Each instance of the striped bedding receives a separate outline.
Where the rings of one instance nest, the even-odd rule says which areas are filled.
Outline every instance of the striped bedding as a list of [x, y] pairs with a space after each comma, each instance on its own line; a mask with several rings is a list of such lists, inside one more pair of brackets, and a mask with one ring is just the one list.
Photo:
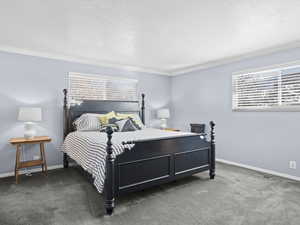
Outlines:
[[[94, 184], [98, 191], [101, 193], [103, 190], [105, 178], [106, 147], [107, 137], [106, 133], [102, 132], [90, 131], [76, 131], [69, 134], [66, 138], [63, 144], [63, 151], [68, 154], [71, 158], [77, 162], [81, 167], [92, 175], [94, 179]], [[123, 145], [122, 142], [135, 141], [140, 141], [153, 140], [176, 137], [198, 135], [190, 133], [180, 132], [167, 131], [149, 128], [146, 128], [141, 130], [130, 132], [117, 132], [113, 133], [112, 141], [113, 145], [113, 155], [116, 156], [122, 153], [126, 149], [124, 148], [130, 149], [134, 147], [134, 144]]]

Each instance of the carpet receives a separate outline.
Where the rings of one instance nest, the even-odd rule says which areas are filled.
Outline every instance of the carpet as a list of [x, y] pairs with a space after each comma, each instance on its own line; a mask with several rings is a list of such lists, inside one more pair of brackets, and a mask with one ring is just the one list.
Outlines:
[[13, 177], [0, 179], [0, 225], [100, 225], [119, 225], [123, 224], [134, 225], [268, 225], [300, 225], [300, 182], [290, 180], [224, 164], [218, 163], [215, 180], [210, 180], [207, 172], [202, 173], [182, 180], [125, 196], [119, 199], [113, 216], [105, 216], [102, 197], [88, 181], [77, 168], [61, 169], [49, 171], [48, 177], [44, 177], [41, 173], [35, 173], [32, 177], [21, 176], [19, 185], [15, 185]]

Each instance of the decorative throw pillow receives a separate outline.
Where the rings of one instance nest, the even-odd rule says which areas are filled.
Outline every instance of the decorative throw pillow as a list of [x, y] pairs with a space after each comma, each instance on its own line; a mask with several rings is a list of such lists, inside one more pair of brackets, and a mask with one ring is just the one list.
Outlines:
[[107, 127], [111, 127], [114, 132], [120, 131], [119, 130], [119, 129], [117, 125], [115, 124], [106, 124], [108, 125], [103, 125], [100, 130], [100, 132], [106, 132]]
[[123, 120], [116, 117], [113, 117], [108, 119], [108, 124], [114, 124], [118, 121], [121, 120]]
[[141, 120], [139, 115], [137, 114], [130, 114], [120, 113], [116, 113], [116, 118], [118, 119], [122, 119], [131, 118], [132, 120], [139, 129], [141, 129], [145, 128], [145, 126]]
[[75, 120], [74, 124], [76, 128], [76, 130], [81, 131], [96, 131], [101, 129], [101, 125], [97, 117], [86, 114], [84, 114], [79, 117], [79, 118]]
[[131, 118], [127, 119], [124, 119], [116, 121], [115, 123], [118, 127], [120, 132], [124, 132], [133, 131], [139, 130], [135, 125]]
[[103, 114], [105, 115], [99, 117], [100, 122], [102, 126], [108, 125], [109, 123], [109, 119], [116, 117], [116, 115], [114, 111], [110, 112], [106, 114]]
[[[112, 117], [114, 118], [110, 118], [108, 123], [110, 124], [114, 124], [118, 127], [118, 131], [122, 132], [123, 131], [123, 126], [125, 124], [126, 120], [130, 120], [130, 122], [127, 122], [127, 125], [125, 127], [125, 131], [137, 130], [138, 130], [142, 129], [134, 122], [132, 118], [120, 119], [116, 118], [118, 117]], [[130, 128], [133, 126], [135, 128]], [[125, 123], [123, 124], [122, 125], [122, 122]], [[119, 121], [120, 123], [118, 123]]]

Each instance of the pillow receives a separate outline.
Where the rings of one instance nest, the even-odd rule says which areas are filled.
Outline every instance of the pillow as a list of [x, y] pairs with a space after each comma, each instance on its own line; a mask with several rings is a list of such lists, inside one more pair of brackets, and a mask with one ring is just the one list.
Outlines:
[[116, 113], [116, 118], [119, 119], [124, 119], [131, 118], [132, 120], [139, 129], [141, 129], [145, 128], [145, 126], [141, 120], [139, 115], [137, 114], [128, 114], [120, 113]]
[[[114, 118], [110, 118], [108, 123], [111, 124], [113, 124], [117, 126], [118, 127], [118, 131], [122, 132], [122, 129], [124, 124], [122, 124], [122, 122], [124, 123], [127, 121], [125, 120], [130, 120], [130, 124], [131, 125], [135, 128], [131, 128], [132, 129], [137, 130], [141, 130], [141, 128], [134, 122], [132, 118], [120, 119], [116, 118], [118, 117], [112, 117]], [[117, 122], [121, 121], [122, 121], [119, 125]], [[126, 132], [129, 128], [127, 128], [125, 130]], [[129, 125], [126, 126], [126, 127], [130, 126]], [[127, 123], [129, 124], [129, 122]], [[121, 129], [120, 127], [121, 125]]]
[[102, 126], [108, 125], [109, 123], [109, 119], [116, 117], [116, 115], [114, 111], [110, 112], [106, 114], [103, 114], [103, 115], [99, 117], [99, 120]]
[[133, 131], [139, 130], [134, 123], [131, 118], [127, 119], [123, 119], [115, 122], [115, 123], [118, 127], [120, 132], [124, 132]]
[[76, 130], [81, 131], [96, 131], [101, 129], [101, 125], [98, 118], [94, 116], [91, 116], [87, 114], [84, 114], [79, 117], [79, 118], [75, 120], [74, 124], [76, 128]]
[[119, 131], [119, 129], [117, 125], [115, 124], [106, 124], [108, 125], [103, 125], [100, 130], [100, 132], [106, 132], [107, 127], [111, 127], [114, 133], [115, 132]]
[[110, 118], [108, 120], [108, 124], [115, 124], [117, 121], [122, 120], [122, 119], [115, 117]]
[[96, 117], [100, 117], [106, 114], [91, 113], [85, 113], [85, 115], [87, 115]]

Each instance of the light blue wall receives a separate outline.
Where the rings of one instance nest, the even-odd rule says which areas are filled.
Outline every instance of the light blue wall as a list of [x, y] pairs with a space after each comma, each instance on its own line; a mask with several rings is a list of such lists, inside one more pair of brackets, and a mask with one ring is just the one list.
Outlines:
[[[147, 124], [155, 126], [159, 123], [155, 118], [156, 109], [166, 106], [171, 107], [171, 117], [170, 126], [186, 130], [190, 129], [188, 124], [192, 122], [207, 122], [214, 119], [217, 124], [216, 130], [217, 138], [217, 157], [223, 159], [284, 173], [300, 176], [300, 112], [231, 112], [231, 74], [236, 71], [267, 66], [296, 60], [300, 60], [300, 49], [294, 49], [225, 65], [205, 70], [201, 70], [171, 78], [164, 76], [118, 70], [56, 60], [0, 52], [0, 100], [1, 104], [0, 119], [0, 174], [13, 171], [15, 154], [14, 148], [7, 143], [10, 137], [22, 136], [23, 124], [17, 121], [17, 111], [20, 106], [42, 106], [44, 120], [39, 125], [39, 135], [50, 135], [53, 139], [52, 143], [47, 145], [47, 157], [49, 165], [56, 165], [61, 163], [60, 147], [62, 142], [62, 90], [65, 86], [65, 78], [68, 72], [97, 73], [95, 74], [114, 75], [139, 79], [139, 91], [146, 94]], [[37, 151], [36, 147], [29, 147], [25, 149], [27, 159], [31, 159]], [[298, 164], [297, 170], [288, 169], [288, 160], [296, 160]]]
[[[137, 72], [131, 72], [69, 62], [29, 56], [0, 52], [0, 104], [1, 108], [0, 113], [0, 173], [12, 172], [14, 167], [15, 149], [7, 141], [12, 137], [18, 137], [23, 135], [23, 124], [17, 121], [18, 108], [21, 106], [41, 106], [43, 110], [43, 121], [39, 123], [38, 132], [39, 135], [48, 135], [52, 137], [53, 141], [46, 146], [46, 153], [48, 164], [53, 165], [61, 164], [62, 156], [60, 149], [62, 141], [62, 110], [63, 98], [62, 89], [65, 88], [65, 79], [68, 72], [78, 72], [122, 76], [130, 78], [135, 78], [139, 80], [139, 91], [146, 94], [146, 125], [156, 126], [158, 122], [155, 118], [155, 112], [157, 108], [168, 106], [170, 99], [170, 78], [166, 76], [155, 75]], [[34, 154], [38, 154], [36, 146], [28, 146], [25, 150], [26, 155], [26, 159], [31, 160]]]
[[[300, 177], [300, 112], [233, 112], [231, 108], [231, 101], [232, 97], [231, 86], [231, 73], [247, 69], [256, 68], [294, 61], [300, 59], [300, 49], [295, 49], [250, 59], [204, 70], [196, 71], [172, 78], [172, 127], [188, 130], [190, 122], [199, 123], [206, 123], [211, 120], [216, 121], [216, 130], [217, 158], [218, 158], [284, 173]], [[298, 164], [297, 170], [288, 169], [290, 160], [296, 160]]]

